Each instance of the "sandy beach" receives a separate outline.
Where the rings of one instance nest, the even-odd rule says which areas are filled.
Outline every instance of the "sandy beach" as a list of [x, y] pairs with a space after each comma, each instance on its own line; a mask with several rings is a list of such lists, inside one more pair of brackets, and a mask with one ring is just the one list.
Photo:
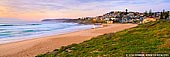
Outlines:
[[137, 24], [109, 24], [108, 26], [101, 28], [94, 29], [84, 30], [73, 32], [68, 33], [64, 34], [58, 35], [49, 36], [36, 38], [34, 39], [21, 41], [17, 42], [2, 44], [0, 44], [0, 57], [33, 57], [37, 55], [37, 54], [41, 54], [52, 51], [57, 48], [60, 48], [61, 46], [65, 46], [75, 43], [80, 43], [86, 40], [90, 40], [91, 38], [96, 36], [101, 35], [108, 33], [120, 31], [125, 29], [130, 28], [137, 26]]

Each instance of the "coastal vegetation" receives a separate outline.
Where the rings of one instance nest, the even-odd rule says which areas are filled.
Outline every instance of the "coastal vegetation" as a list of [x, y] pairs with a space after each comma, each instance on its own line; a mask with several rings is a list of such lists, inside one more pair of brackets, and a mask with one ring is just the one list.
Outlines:
[[144, 24], [140, 24], [136, 27], [128, 29], [115, 33], [111, 33], [102, 35], [95, 37], [90, 40], [85, 41], [79, 44], [74, 44], [66, 46], [61, 47], [60, 49], [56, 49], [52, 52], [48, 52], [44, 54], [40, 54], [35, 57], [123, 57], [127, 54], [135, 54], [133, 53], [142, 54], [160, 54], [165, 53], [170, 54], [170, 25], [170, 21], [168, 20], [158, 20], [160, 21], [146, 23]]

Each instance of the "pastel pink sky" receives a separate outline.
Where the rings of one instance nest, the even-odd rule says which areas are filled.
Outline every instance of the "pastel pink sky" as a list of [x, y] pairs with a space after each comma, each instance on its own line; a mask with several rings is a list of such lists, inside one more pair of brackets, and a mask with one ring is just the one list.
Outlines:
[[1, 0], [0, 5], [0, 18], [11, 18], [27, 20], [33, 20], [37, 21], [48, 18], [74, 18], [85, 17], [96, 16], [101, 15], [108, 12], [116, 10], [124, 11], [125, 9], [129, 9], [129, 11], [135, 11], [144, 12], [146, 10], [152, 9], [154, 11], [162, 11], [162, 9], [169, 10], [170, 10], [169, 4], [170, 6], [170, 1], [168, 0]]

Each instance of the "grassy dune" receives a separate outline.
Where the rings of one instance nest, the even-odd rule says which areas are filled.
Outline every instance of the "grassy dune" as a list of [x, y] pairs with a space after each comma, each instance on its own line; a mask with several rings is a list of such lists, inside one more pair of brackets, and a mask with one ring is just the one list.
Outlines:
[[49, 52], [45, 54], [41, 54], [36, 56], [37, 57], [123, 57], [128, 53], [169, 53], [170, 55], [170, 21], [161, 20], [161, 21], [147, 23], [145, 24], [141, 24], [138, 26], [134, 28], [128, 29], [115, 33], [106, 34], [96, 37], [95, 37], [90, 40], [82, 42], [84, 43], [77, 44], [73, 44], [68, 46], [64, 46], [59, 49], [54, 50], [53, 52]]

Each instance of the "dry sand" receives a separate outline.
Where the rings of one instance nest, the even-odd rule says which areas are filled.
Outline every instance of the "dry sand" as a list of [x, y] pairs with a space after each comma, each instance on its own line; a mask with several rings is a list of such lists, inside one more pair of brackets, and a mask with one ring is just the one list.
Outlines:
[[60, 35], [55, 35], [51, 36], [41, 37], [35, 39], [20, 41], [11, 43], [1, 44], [0, 47], [0, 57], [33, 57], [37, 55], [38, 54], [42, 54], [48, 52], [50, 52], [57, 48], [61, 48], [59, 47], [69, 45], [75, 43], [80, 43], [86, 40], [90, 40], [93, 37], [107, 33], [115, 32], [129, 28], [131, 28], [137, 26], [137, 24], [111, 24], [107, 26], [106, 27], [94, 29], [84, 30], [73, 32], [68, 33]]

